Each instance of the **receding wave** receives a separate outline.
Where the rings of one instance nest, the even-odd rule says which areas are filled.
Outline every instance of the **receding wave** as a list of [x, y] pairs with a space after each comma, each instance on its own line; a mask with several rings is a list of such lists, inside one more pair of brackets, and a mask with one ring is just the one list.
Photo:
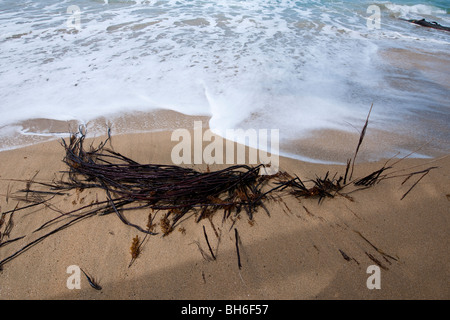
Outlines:
[[[412, 119], [410, 110], [441, 110], [448, 107], [448, 73], [442, 63], [449, 65], [448, 46], [450, 41], [447, 33], [414, 26], [398, 19], [426, 17], [445, 22], [447, 12], [438, 5], [423, 4], [407, 5], [401, 1], [377, 4], [381, 9], [381, 29], [370, 29], [367, 23], [371, 1], [290, 1], [230, 0], [158, 1], [94, 0], [68, 1], [45, 0], [41, 1], [1, 1], [0, 27], [1, 63], [0, 70], [0, 127], [13, 126], [27, 119], [44, 118], [64, 121], [75, 120], [86, 122], [101, 116], [114, 116], [126, 112], [168, 109], [191, 115], [206, 115], [211, 117], [210, 126], [216, 132], [238, 127], [267, 128], [281, 128], [281, 138], [291, 139], [319, 129], [354, 130], [353, 125], [364, 119], [371, 104], [375, 103], [374, 125], [395, 127], [405, 119]], [[408, 66], [398, 64], [390, 49], [402, 48], [416, 59], [428, 57], [426, 62], [414, 60]], [[70, 5], [79, 6], [79, 28], [74, 28], [74, 11], [66, 12]], [[407, 133], [412, 121], [402, 124]]]

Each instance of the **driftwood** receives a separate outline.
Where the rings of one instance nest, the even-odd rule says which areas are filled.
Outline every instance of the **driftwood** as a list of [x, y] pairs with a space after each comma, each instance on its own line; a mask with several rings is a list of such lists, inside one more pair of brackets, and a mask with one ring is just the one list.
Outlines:
[[447, 31], [450, 31], [450, 27], [443, 26], [439, 24], [436, 22], [431, 22], [427, 21], [424, 19], [419, 20], [413, 19], [400, 19], [402, 20], [422, 26], [435, 29]]

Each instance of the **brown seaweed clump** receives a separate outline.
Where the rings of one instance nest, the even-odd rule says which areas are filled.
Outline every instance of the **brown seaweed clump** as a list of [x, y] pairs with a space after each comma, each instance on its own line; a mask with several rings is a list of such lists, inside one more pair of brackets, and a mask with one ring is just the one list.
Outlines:
[[[389, 171], [405, 157], [388, 166], [390, 159], [379, 169], [361, 178], [353, 178], [355, 161], [367, 130], [371, 107], [365, 123], [360, 135], [356, 150], [352, 158], [348, 159], [344, 174], [331, 176], [328, 171], [324, 177], [317, 177], [311, 180], [303, 180], [286, 172], [279, 172], [275, 175], [265, 176], [259, 174], [263, 164], [255, 166], [236, 165], [215, 171], [209, 168], [204, 172], [176, 165], [154, 164], [142, 164], [106, 147], [111, 137], [108, 129], [108, 138], [97, 147], [85, 147], [86, 130], [79, 130], [79, 134], [73, 134], [68, 141], [63, 139], [62, 143], [65, 153], [63, 160], [67, 167], [60, 179], [49, 182], [37, 182], [32, 178], [24, 181], [18, 180], [26, 183], [25, 189], [19, 190], [19, 196], [10, 196], [8, 188], [7, 198], [15, 198], [19, 202], [13, 210], [1, 212], [0, 220], [0, 247], [8, 245], [25, 237], [25, 235], [4, 241], [13, 226], [12, 219], [14, 212], [38, 206], [49, 208], [59, 213], [55, 218], [50, 219], [33, 232], [50, 230], [31, 241], [12, 254], [0, 261], [0, 267], [48, 237], [76, 223], [97, 215], [115, 214], [121, 222], [145, 234], [142, 242], [137, 235], [133, 240], [131, 248], [132, 262], [139, 256], [142, 245], [148, 235], [157, 235], [155, 220], [157, 214], [161, 211], [160, 226], [163, 236], [168, 236], [182, 219], [195, 215], [197, 223], [206, 218], [211, 222], [212, 216], [221, 211], [223, 215], [223, 221], [230, 218], [233, 222], [230, 231], [243, 212], [252, 222], [254, 213], [262, 209], [270, 216], [269, 212], [264, 204], [275, 192], [288, 190], [287, 194], [299, 199], [304, 198], [317, 198], [320, 204], [325, 198], [334, 198], [337, 194], [351, 200], [350, 193], [369, 188], [388, 178], [405, 177], [402, 185], [415, 176], [419, 176], [400, 200], [404, 199], [412, 190], [434, 167], [409, 173], [401, 172], [407, 170]], [[63, 212], [50, 202], [56, 197], [66, 196], [72, 191], [77, 194], [90, 189], [102, 190], [106, 197], [105, 201], [97, 199], [87, 204], [80, 200], [80, 207], [68, 212]], [[151, 209], [146, 226], [140, 226], [129, 221], [124, 212]], [[212, 257], [215, 257], [205, 230], [204, 235]], [[343, 190], [350, 186], [354, 189], [350, 191]], [[19, 203], [27, 204], [19, 208]], [[10, 219], [5, 223], [8, 214]]]

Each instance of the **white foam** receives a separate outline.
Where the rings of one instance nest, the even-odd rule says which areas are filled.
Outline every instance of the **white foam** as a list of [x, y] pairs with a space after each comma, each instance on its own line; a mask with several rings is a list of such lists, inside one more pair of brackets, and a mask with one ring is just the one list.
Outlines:
[[428, 16], [439, 14], [444, 14], [448, 13], [444, 10], [430, 5], [423, 4], [407, 5], [402, 5], [390, 3], [385, 3], [385, 7], [394, 13], [404, 18], [410, 17], [412, 15], [430, 15]]

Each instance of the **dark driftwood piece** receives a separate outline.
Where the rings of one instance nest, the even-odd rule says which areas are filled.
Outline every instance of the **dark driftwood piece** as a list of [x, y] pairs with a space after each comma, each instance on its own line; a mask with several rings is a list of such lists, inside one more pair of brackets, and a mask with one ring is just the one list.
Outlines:
[[427, 21], [424, 19], [419, 20], [413, 19], [402, 19], [402, 20], [422, 26], [435, 29], [447, 31], [450, 31], [450, 27], [446, 27], [441, 25], [436, 22], [431, 22]]

